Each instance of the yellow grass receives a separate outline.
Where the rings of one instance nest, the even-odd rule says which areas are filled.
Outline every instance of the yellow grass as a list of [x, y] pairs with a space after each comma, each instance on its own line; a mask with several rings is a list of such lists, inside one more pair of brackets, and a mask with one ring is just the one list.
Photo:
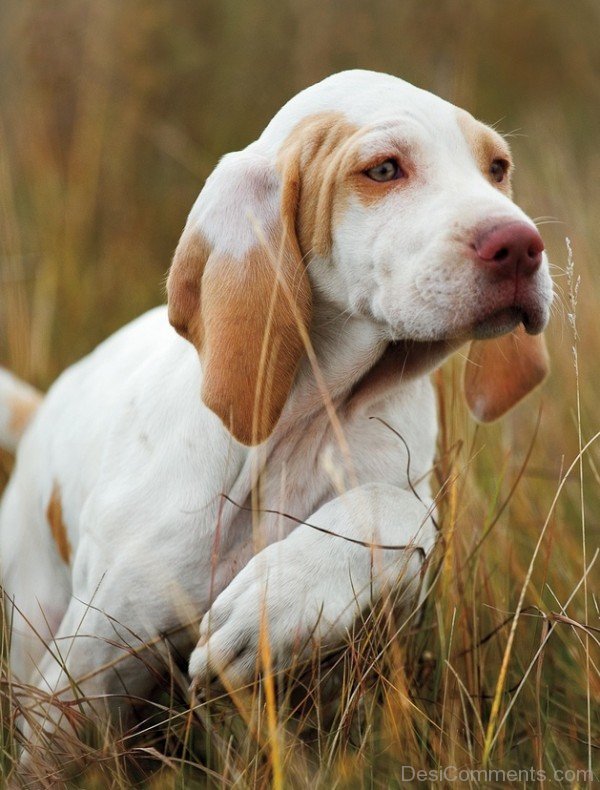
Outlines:
[[[600, 525], [599, 355], [600, 181], [600, 7], [595, 0], [385, 0], [334, 2], [319, 0], [203, 0], [59, 1], [3, 0], [0, 19], [0, 362], [42, 387], [117, 327], [162, 299], [164, 276], [187, 212], [218, 157], [253, 140], [278, 107], [300, 88], [340, 68], [359, 66], [391, 71], [450, 99], [509, 134], [517, 164], [516, 197], [525, 210], [538, 220], [553, 266], [557, 296], [549, 337], [553, 374], [543, 390], [497, 426], [476, 429], [464, 411], [458, 386], [460, 359], [453, 360], [439, 377], [441, 427], [437, 481], [441, 488], [440, 523], [446, 543], [422, 624], [400, 621], [385, 602], [366, 618], [345, 651], [295, 671], [296, 681], [273, 677], [263, 686], [198, 699], [189, 707], [182, 668], [167, 667], [165, 687], [130, 731], [91, 732], [86, 747], [88, 771], [73, 783], [83, 787], [231, 787], [409, 787], [402, 765], [430, 771], [450, 766], [541, 772], [527, 786], [586, 786], [585, 770], [600, 771], [600, 606], [598, 601]], [[9, 714], [19, 690], [0, 686], [0, 763], [5, 776], [14, 762], [18, 738]], [[507, 786], [494, 776], [471, 786]], [[1, 456], [0, 486], [11, 461]], [[555, 771], [570, 771], [572, 778], [554, 782]], [[264, 640], [263, 663], [269, 671], [268, 641]]]

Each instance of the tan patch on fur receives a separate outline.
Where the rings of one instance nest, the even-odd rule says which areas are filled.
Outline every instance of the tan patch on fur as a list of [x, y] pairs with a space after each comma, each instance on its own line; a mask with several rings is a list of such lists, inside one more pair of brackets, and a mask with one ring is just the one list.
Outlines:
[[[277, 226], [268, 229], [269, 237], [251, 249], [241, 261], [213, 250], [201, 233], [186, 228], [178, 245], [168, 279], [169, 317], [178, 332], [191, 341], [199, 352], [203, 367], [202, 397], [205, 404], [220, 418], [236, 439], [244, 444], [253, 445], [263, 442], [274, 429], [289, 394], [298, 364], [302, 356], [311, 316], [311, 293], [295, 231], [298, 183], [292, 174], [284, 186], [282, 212]], [[236, 232], [228, 227], [224, 232]]]
[[[473, 118], [467, 111], [457, 108], [457, 116], [458, 124], [483, 174], [492, 181], [493, 185], [510, 196], [512, 195], [511, 175], [511, 165], [512, 161], [509, 147], [503, 137], [489, 127]], [[503, 181], [498, 184], [492, 180], [489, 172], [491, 164], [496, 159], [506, 160], [509, 164], [509, 169]]]
[[510, 333], [497, 339], [472, 342], [464, 373], [464, 386], [466, 401], [473, 415], [481, 422], [491, 422], [501, 417], [544, 380], [549, 370], [549, 360], [545, 341], [543, 335], [531, 336], [526, 334], [522, 326]]
[[[202, 396], [206, 405], [219, 416], [234, 436], [243, 444], [256, 444], [265, 440], [272, 432], [289, 395], [298, 364], [304, 352], [304, 342], [311, 316], [311, 292], [300, 255], [290, 240], [279, 254], [274, 250], [275, 262], [270, 259], [271, 251], [255, 247], [248, 256], [242, 268], [236, 260], [212, 254], [207, 264], [202, 285], [202, 314], [203, 336], [201, 351], [204, 373]], [[275, 270], [277, 260], [281, 261], [278, 276]]]
[[20, 437], [23, 433], [40, 404], [42, 397], [33, 394], [29, 397], [12, 398], [9, 402], [10, 420], [8, 425], [9, 429], [15, 436]]
[[[335, 204], [341, 193], [339, 188], [346, 176], [358, 127], [348, 122], [342, 114], [333, 112], [324, 112], [306, 118], [298, 123], [281, 147], [278, 159], [278, 167], [284, 179], [283, 214], [290, 211], [290, 200], [297, 200], [295, 224], [299, 245], [303, 255], [313, 252], [324, 256], [330, 251], [332, 237], [332, 226]], [[297, 195], [284, 187], [293, 182], [297, 182]]]
[[51, 532], [61, 558], [67, 564], [69, 563], [71, 554], [71, 547], [67, 535], [67, 531], [63, 520], [62, 505], [59, 486], [55, 483], [46, 511], [46, 515], [50, 528]]
[[205, 264], [210, 254], [210, 245], [200, 232], [193, 232], [186, 228], [179, 241], [175, 252], [167, 283], [169, 321], [179, 334], [199, 347], [201, 340], [200, 302], [201, 282]]

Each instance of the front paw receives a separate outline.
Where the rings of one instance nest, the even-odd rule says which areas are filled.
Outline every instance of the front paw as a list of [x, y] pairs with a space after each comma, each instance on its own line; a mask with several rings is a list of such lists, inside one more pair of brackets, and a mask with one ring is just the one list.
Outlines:
[[365, 486], [327, 503], [310, 520], [328, 526], [316, 531], [307, 524], [297, 528], [285, 539], [269, 546], [254, 557], [219, 596], [203, 619], [200, 628], [200, 640], [190, 659], [190, 674], [197, 684], [208, 684], [218, 677], [228, 686], [237, 687], [252, 680], [266, 664], [273, 672], [287, 668], [310, 653], [313, 643], [325, 648], [340, 645], [358, 616], [385, 591], [400, 584], [410, 599], [418, 591], [423, 555], [432, 541], [426, 512], [420, 503], [392, 487]]
[[268, 654], [271, 670], [277, 671], [287, 668], [309, 655], [314, 645], [332, 642], [339, 643], [358, 613], [352, 601], [341, 601], [330, 578], [324, 578], [307, 558], [287, 557], [280, 544], [274, 544], [256, 556], [218, 597], [201, 622], [199, 643], [191, 655], [189, 670], [196, 686], [209, 684], [218, 678], [229, 688], [238, 688], [252, 681], [260, 671], [265, 671], [264, 663]]

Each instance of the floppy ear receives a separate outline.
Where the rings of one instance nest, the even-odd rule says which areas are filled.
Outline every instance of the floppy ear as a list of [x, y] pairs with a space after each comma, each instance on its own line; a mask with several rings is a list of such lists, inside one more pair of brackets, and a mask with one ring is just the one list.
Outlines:
[[288, 397], [299, 362], [303, 354], [311, 315], [311, 292], [295, 232], [295, 223], [299, 185], [297, 163], [289, 163], [280, 174], [267, 158], [247, 150], [226, 156], [207, 181], [191, 213], [175, 254], [167, 283], [170, 321], [177, 331], [192, 342], [199, 352], [203, 370], [202, 399], [240, 443], [251, 445], [264, 441], [273, 431]]
[[474, 417], [481, 422], [491, 422], [502, 416], [533, 389], [543, 381], [549, 371], [549, 360], [545, 341], [543, 335], [530, 336], [521, 326], [509, 334], [490, 340], [478, 340], [472, 342], [464, 372], [464, 386], [466, 401]]

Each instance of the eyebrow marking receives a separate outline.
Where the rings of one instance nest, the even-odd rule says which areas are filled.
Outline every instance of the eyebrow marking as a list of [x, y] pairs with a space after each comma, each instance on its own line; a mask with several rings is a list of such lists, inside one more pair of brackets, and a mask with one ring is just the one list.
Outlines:
[[[506, 141], [496, 132], [471, 116], [467, 111], [457, 108], [457, 121], [465, 139], [471, 150], [474, 158], [483, 173], [487, 176], [491, 162], [495, 159], [503, 159], [512, 164], [510, 149]], [[510, 194], [510, 177], [497, 186]]]

